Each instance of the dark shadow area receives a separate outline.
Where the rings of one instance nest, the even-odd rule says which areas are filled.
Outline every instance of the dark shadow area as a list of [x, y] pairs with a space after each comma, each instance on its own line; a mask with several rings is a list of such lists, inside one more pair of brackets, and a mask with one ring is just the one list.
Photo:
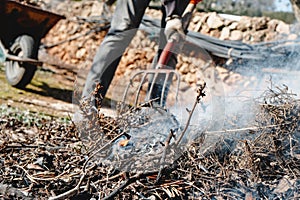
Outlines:
[[35, 90], [30, 88], [26, 88], [24, 89], [25, 91], [41, 95], [43, 96], [52, 97], [58, 100], [60, 100], [68, 103], [72, 103], [72, 98], [73, 92], [72, 90], [55, 88], [49, 87], [48, 83], [42, 82], [42, 85], [35, 85], [31, 84], [34, 86], [41, 89], [42, 91]]

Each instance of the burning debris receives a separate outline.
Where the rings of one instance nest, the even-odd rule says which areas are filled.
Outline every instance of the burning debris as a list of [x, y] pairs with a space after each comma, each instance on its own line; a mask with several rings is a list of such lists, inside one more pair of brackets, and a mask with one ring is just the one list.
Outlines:
[[[5, 108], [1, 108], [0, 129], [0, 197], [4, 199], [41, 199], [45, 198], [54, 199], [90, 199], [94, 198], [105, 199], [190, 199], [194, 198], [213, 199], [252, 199], [261, 198], [270, 199], [279, 198], [284, 199], [299, 198], [300, 175], [299, 122], [299, 102], [291, 92], [285, 87], [272, 87], [263, 94], [256, 102], [260, 109], [257, 114], [257, 126], [227, 130], [207, 131], [201, 130], [191, 143], [186, 143], [185, 136], [189, 127], [189, 118], [184, 126], [178, 122], [175, 116], [161, 108], [151, 107], [151, 104], [133, 108], [115, 118], [106, 116], [101, 113], [101, 107], [93, 105], [99, 105], [102, 97], [97, 95], [100, 87], [96, 87], [94, 104], [84, 100], [80, 105], [85, 117], [79, 125], [72, 122], [62, 122], [57, 119], [30, 113], [23, 113]], [[199, 103], [200, 98], [204, 95], [204, 86], [199, 92], [193, 108]], [[189, 117], [193, 117], [193, 109], [189, 113]], [[63, 48], [59, 47], [57, 51], [61, 53]], [[57, 33], [61, 36], [61, 32], [53, 30]], [[82, 42], [87, 45], [91, 44]]]
[[[182, 153], [185, 149], [187, 141], [183, 142], [183, 137], [190, 122], [184, 127], [180, 124], [174, 115], [167, 110], [155, 104], [151, 101], [147, 102], [142, 105], [136, 107], [132, 107], [125, 111], [124, 107], [119, 113], [114, 122], [116, 129], [110, 130], [115, 132], [113, 139], [110, 135], [105, 133], [101, 124], [102, 116], [98, 114], [101, 109], [100, 107], [102, 99], [98, 94], [100, 94], [101, 87], [98, 85], [93, 93], [91, 98], [87, 98], [82, 104], [83, 118], [89, 121], [78, 124], [81, 136], [87, 142], [87, 146], [93, 146], [96, 151], [93, 156], [97, 155], [96, 159], [106, 164], [114, 166], [118, 170], [127, 172], [142, 173], [159, 170], [163, 161], [164, 165], [171, 165]], [[198, 95], [190, 115], [189, 121], [196, 106], [200, 101], [203, 96], [205, 96], [204, 92], [205, 84], [198, 89]], [[108, 144], [103, 149], [98, 147], [104, 144]], [[167, 147], [170, 152], [166, 153]]]
[[[271, 87], [256, 101], [261, 110], [257, 113], [257, 127], [224, 131], [219, 133], [224, 135], [236, 132], [242, 132], [249, 136], [242, 139], [220, 139], [215, 143], [211, 144], [211, 150], [204, 153], [201, 147], [209, 142], [208, 138], [210, 132], [204, 132], [174, 160], [170, 162], [170, 152], [175, 151], [174, 147], [180, 139], [180, 134], [184, 134], [184, 127], [177, 128], [176, 119], [160, 110], [145, 112], [142, 107], [130, 110], [122, 116], [114, 118], [104, 116], [99, 108], [97, 112], [85, 112], [90, 119], [83, 129], [79, 129], [72, 123], [61, 123], [54, 119], [28, 113], [12, 115], [12, 111], [2, 108], [0, 126], [1, 126], [0, 149], [1, 158], [0, 165], [0, 196], [4, 199], [18, 198], [26, 199], [39, 198], [62, 199], [94, 198], [105, 199], [157, 199], [174, 198], [178, 199], [199, 198], [211, 199], [216, 198], [238, 199], [245, 198], [250, 199], [263, 198], [270, 199], [278, 197], [284, 199], [299, 198], [300, 173], [299, 124], [299, 102], [287, 88]], [[140, 145], [139, 151], [133, 154], [129, 154], [133, 161], [135, 156], [139, 157], [140, 150], [146, 156], [148, 149], [159, 150], [160, 154], [154, 155], [157, 168], [151, 168], [151, 160], [140, 159], [145, 170], [140, 170], [137, 162], [125, 169], [126, 160], [121, 157], [126, 155], [121, 152], [136, 146], [138, 142], [144, 142], [135, 138], [140, 134], [144, 136], [145, 144]], [[150, 122], [154, 119], [153, 123], [160, 123], [160, 120], [167, 120], [170, 127], [175, 126], [160, 138], [154, 137], [156, 130], [149, 130]], [[100, 154], [111, 156], [115, 147], [120, 148], [119, 157], [111, 157], [104, 162]], [[161, 112], [164, 114], [159, 119], [151, 118]], [[144, 146], [156, 139], [154, 146]], [[82, 103], [83, 109], [90, 110], [87, 105]], [[84, 133], [86, 137], [79, 137]]]

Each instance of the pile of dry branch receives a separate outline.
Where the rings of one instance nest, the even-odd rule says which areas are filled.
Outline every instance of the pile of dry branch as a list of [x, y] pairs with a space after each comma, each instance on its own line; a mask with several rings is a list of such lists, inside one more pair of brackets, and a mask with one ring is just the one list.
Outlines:
[[[144, 122], [148, 123], [152, 116], [144, 116], [135, 114], [140, 108], [132, 109], [120, 118], [105, 117], [101, 112], [91, 112], [91, 104], [82, 103], [82, 110], [89, 119], [83, 128], [78, 130], [72, 122], [67, 123], [60, 120], [29, 113], [22, 113], [6, 108], [2, 108], [0, 124], [0, 196], [4, 199], [26, 199], [39, 198], [62, 199], [89, 199], [93, 198], [106, 199], [114, 198], [119, 199], [190, 199], [194, 198], [215, 199], [272, 199], [276, 198], [285, 199], [296, 199], [300, 197], [299, 191], [300, 181], [300, 160], [299, 103], [291, 93], [285, 88], [274, 87], [269, 89], [261, 98], [257, 100], [260, 110], [257, 114], [257, 128], [234, 131], [246, 131], [250, 137], [239, 139], [232, 141], [225, 139], [213, 144], [211, 150], [205, 153], [201, 149], [209, 132], [203, 132], [199, 135], [199, 139], [190, 144], [180, 157], [166, 165], [162, 162], [159, 168], [142, 172], [136, 172], [103, 162], [100, 156], [102, 152], [113, 148], [115, 144], [124, 147], [130, 146], [130, 133], [127, 128], [135, 122], [134, 127], [141, 127]], [[161, 147], [172, 151], [172, 137], [167, 137]], [[167, 153], [163, 153], [159, 158], [163, 161]], [[117, 139], [123, 136], [127, 137], [121, 141]], [[79, 137], [83, 132], [86, 137]], [[101, 100], [96, 95], [96, 101]], [[173, 136], [172, 130], [169, 136]]]

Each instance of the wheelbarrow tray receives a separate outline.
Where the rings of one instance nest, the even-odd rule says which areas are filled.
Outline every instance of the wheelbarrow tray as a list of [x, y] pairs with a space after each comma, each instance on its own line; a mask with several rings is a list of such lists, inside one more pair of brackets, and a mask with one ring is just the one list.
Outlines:
[[23, 4], [16, 1], [10, 0], [0, 0], [0, 36], [1, 40], [6, 48], [8, 47], [10, 42], [14, 40], [17, 36], [25, 34], [32, 36], [36, 41], [38, 41], [45, 36], [48, 32], [60, 19], [64, 19], [66, 17], [32, 6]]
[[43, 64], [38, 59], [38, 53], [40, 41], [48, 32], [60, 19], [64, 19], [65, 17], [36, 7], [11, 0], [0, 0], [0, 62], [4, 62], [6, 77], [10, 85], [22, 89], [31, 81], [38, 66]]

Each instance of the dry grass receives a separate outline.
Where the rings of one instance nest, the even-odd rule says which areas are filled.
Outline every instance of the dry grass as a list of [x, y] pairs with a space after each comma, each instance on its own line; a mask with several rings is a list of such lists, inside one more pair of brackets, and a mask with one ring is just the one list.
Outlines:
[[[5, 199], [17, 198], [22, 199], [27, 198], [76, 199], [80, 198], [87, 199], [93, 197], [101, 199], [202, 199], [295, 199], [299, 198], [300, 173], [299, 124], [299, 104], [294, 95], [288, 92], [287, 88], [274, 87], [265, 92], [257, 102], [260, 106], [260, 111], [257, 115], [258, 126], [252, 130], [247, 130], [253, 137], [238, 141], [220, 140], [212, 150], [203, 154], [201, 146], [205, 140], [205, 136], [191, 144], [181, 156], [171, 163], [164, 164], [162, 154], [157, 157], [161, 164], [159, 168], [142, 172], [136, 172], [129, 170], [119, 170], [108, 163], [101, 162], [98, 155], [114, 147], [119, 138], [126, 136], [124, 147], [130, 143], [130, 133], [128, 129], [139, 116], [141, 120], [134, 126], [140, 126], [151, 117], [137, 115], [137, 109], [133, 109], [121, 118], [112, 118], [106, 117], [100, 112], [90, 112], [89, 104], [81, 103], [89, 119], [84, 128], [79, 131], [73, 123], [61, 123], [52, 118], [45, 118], [37, 116], [29, 123], [8, 113], [2, 115], [0, 123], [1, 128], [0, 147], [1, 160], [0, 165], [0, 196]], [[165, 140], [166, 152], [172, 152], [172, 135], [169, 142]], [[83, 133], [87, 134], [84, 138], [78, 136]], [[223, 148], [227, 145], [236, 145], [229, 148]]]

